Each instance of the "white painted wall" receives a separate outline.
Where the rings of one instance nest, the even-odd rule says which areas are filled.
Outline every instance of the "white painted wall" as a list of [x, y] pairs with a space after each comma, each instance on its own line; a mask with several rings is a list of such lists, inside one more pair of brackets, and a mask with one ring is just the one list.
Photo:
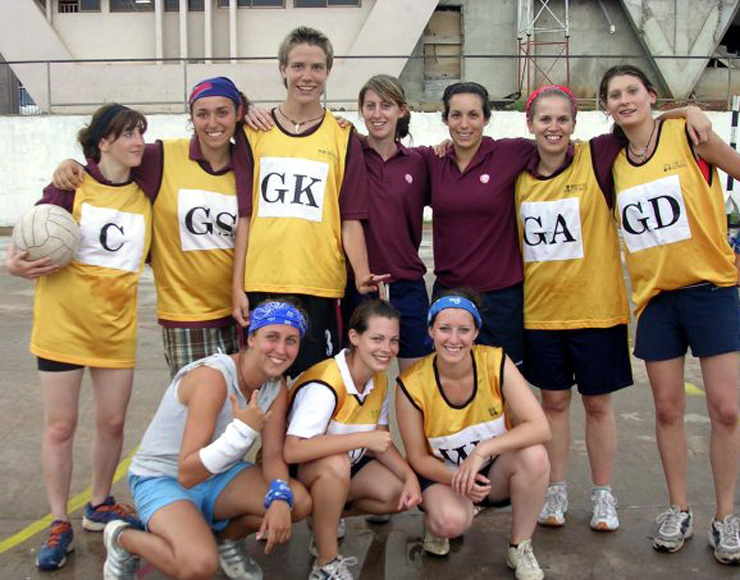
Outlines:
[[[38, 117], [0, 117], [0, 226], [12, 226], [23, 213], [35, 203], [50, 180], [53, 170], [61, 160], [72, 157], [84, 162], [80, 149], [75, 143], [76, 132], [89, 120], [89, 116], [67, 116], [57, 115]], [[413, 113], [411, 127], [414, 145], [424, 145], [437, 143], [447, 138], [447, 133], [438, 113]], [[181, 137], [189, 135], [186, 115], [148, 115], [149, 127], [147, 139]], [[495, 138], [528, 136], [524, 114], [515, 112], [495, 112], [486, 133]], [[587, 139], [610, 130], [610, 124], [604, 114], [599, 112], [580, 112], [575, 138]], [[731, 113], [709, 112], [709, 116], [718, 135], [729, 142]], [[356, 113], [343, 113], [363, 132], [365, 127], [357, 119]], [[726, 178], [722, 175], [722, 185], [726, 184]]]

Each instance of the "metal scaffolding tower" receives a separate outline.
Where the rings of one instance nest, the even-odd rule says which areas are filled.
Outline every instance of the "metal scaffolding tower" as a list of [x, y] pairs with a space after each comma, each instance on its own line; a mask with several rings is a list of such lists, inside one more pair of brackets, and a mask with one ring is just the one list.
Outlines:
[[[555, 67], [559, 62], [564, 61], [566, 85], [570, 83], [570, 75], [569, 40], [570, 36], [569, 17], [569, 0], [562, 0], [556, 8], [551, 0], [518, 0], [517, 38], [519, 56], [517, 66], [519, 95], [528, 97], [538, 85], [554, 83], [551, 76]], [[538, 49], [551, 46], [554, 50], [545, 55], [538, 55]]]

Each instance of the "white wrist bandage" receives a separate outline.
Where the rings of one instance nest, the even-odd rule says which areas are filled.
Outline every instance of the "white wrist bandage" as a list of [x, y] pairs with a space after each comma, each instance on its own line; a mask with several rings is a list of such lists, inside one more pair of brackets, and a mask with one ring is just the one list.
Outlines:
[[200, 459], [206, 469], [214, 475], [226, 471], [243, 458], [257, 437], [257, 432], [242, 421], [235, 418], [226, 428], [222, 435], [206, 447], [200, 449], [199, 454]]

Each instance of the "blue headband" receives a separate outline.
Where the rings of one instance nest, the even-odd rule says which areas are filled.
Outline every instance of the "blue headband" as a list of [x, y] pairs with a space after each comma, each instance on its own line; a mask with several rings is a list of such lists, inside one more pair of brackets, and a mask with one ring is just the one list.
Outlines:
[[300, 338], [302, 339], [307, 329], [307, 323], [304, 317], [298, 309], [292, 305], [284, 302], [272, 301], [266, 301], [255, 308], [250, 314], [249, 335], [253, 334], [260, 328], [271, 325], [289, 325], [299, 330]]
[[461, 296], [456, 296], [444, 296], [435, 301], [430, 307], [428, 315], [428, 324], [431, 324], [435, 316], [440, 312], [445, 309], [453, 308], [462, 309], [470, 313], [476, 322], [478, 328], [482, 328], [482, 320], [478, 310], [474, 303], [468, 299]]
[[214, 77], [202, 81], [196, 84], [193, 88], [188, 101], [191, 106], [199, 98], [214, 96], [221, 96], [229, 98], [236, 104], [237, 108], [243, 104], [241, 93], [239, 91], [232, 81], [226, 77]]

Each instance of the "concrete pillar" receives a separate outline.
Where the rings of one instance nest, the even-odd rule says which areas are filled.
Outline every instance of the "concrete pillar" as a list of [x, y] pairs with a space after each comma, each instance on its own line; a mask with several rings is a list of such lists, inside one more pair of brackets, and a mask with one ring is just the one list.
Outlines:
[[237, 0], [229, 1], [229, 46], [231, 61], [232, 63], [236, 63], [236, 59], [238, 56], [237, 33]]
[[46, 14], [46, 19], [51, 26], [52, 22], [52, 1], [50, 0], [46, 2], [45, 6]]
[[204, 55], [206, 64], [212, 64], [212, 60], [211, 60], [213, 52], [212, 39], [212, 0], [204, 0]]
[[187, 0], [179, 0], [179, 21], [180, 43], [180, 58], [187, 58], [189, 54], [188, 45], [188, 4]]
[[157, 59], [157, 64], [162, 64], [163, 52], [163, 22], [164, 0], [155, 0], [154, 22], [155, 30], [155, 55]]

